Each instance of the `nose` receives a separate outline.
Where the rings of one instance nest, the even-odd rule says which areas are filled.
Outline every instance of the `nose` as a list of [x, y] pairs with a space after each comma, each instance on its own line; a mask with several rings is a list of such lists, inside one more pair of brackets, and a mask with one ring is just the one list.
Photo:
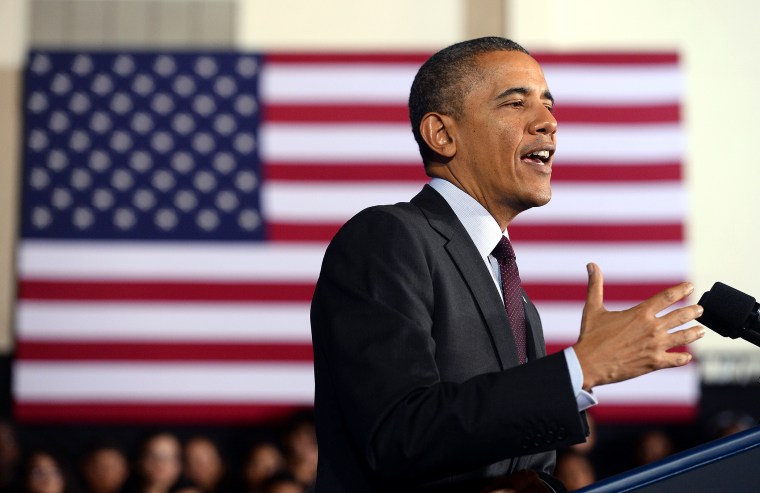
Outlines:
[[542, 105], [543, 110], [536, 115], [536, 119], [531, 123], [530, 129], [531, 133], [536, 134], [554, 135], [557, 130], [557, 121], [549, 109], [543, 106]]

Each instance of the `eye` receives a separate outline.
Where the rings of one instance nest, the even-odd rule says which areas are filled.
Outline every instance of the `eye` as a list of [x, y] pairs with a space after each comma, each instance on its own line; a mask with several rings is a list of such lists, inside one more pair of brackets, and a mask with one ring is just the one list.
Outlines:
[[515, 107], [523, 107], [524, 105], [524, 101], [520, 100], [512, 100], [514, 101], [509, 101], [505, 103], [506, 106]]

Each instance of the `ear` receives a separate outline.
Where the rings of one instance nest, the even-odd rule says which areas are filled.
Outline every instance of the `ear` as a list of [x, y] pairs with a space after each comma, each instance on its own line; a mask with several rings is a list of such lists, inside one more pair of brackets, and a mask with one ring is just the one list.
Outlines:
[[426, 114], [422, 119], [420, 125], [420, 132], [423, 139], [432, 151], [446, 158], [452, 158], [456, 153], [456, 143], [453, 137], [454, 120], [448, 116], [433, 112]]

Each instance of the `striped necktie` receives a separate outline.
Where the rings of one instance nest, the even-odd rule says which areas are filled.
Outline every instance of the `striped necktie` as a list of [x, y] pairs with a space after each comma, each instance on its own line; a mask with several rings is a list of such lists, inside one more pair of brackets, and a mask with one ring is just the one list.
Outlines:
[[515, 254], [510, 242], [506, 237], [502, 236], [500, 241], [491, 254], [497, 259], [499, 265], [504, 304], [512, 330], [520, 363], [524, 364], [527, 360], [527, 348], [525, 318], [521, 285]]

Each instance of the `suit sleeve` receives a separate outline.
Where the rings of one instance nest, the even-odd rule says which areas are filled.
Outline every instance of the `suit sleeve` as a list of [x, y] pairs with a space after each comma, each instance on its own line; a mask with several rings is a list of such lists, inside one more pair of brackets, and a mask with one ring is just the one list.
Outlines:
[[583, 440], [585, 436], [571, 388], [564, 355], [560, 353], [508, 370], [482, 374], [460, 383], [441, 381], [435, 357], [434, 318], [436, 264], [430, 256], [439, 253], [411, 225], [389, 209], [372, 209], [359, 214], [342, 229], [328, 248], [313, 300], [311, 312], [318, 398], [322, 388], [328, 388], [353, 447], [373, 475], [388, 481], [430, 480], [509, 458], [551, 450]]

